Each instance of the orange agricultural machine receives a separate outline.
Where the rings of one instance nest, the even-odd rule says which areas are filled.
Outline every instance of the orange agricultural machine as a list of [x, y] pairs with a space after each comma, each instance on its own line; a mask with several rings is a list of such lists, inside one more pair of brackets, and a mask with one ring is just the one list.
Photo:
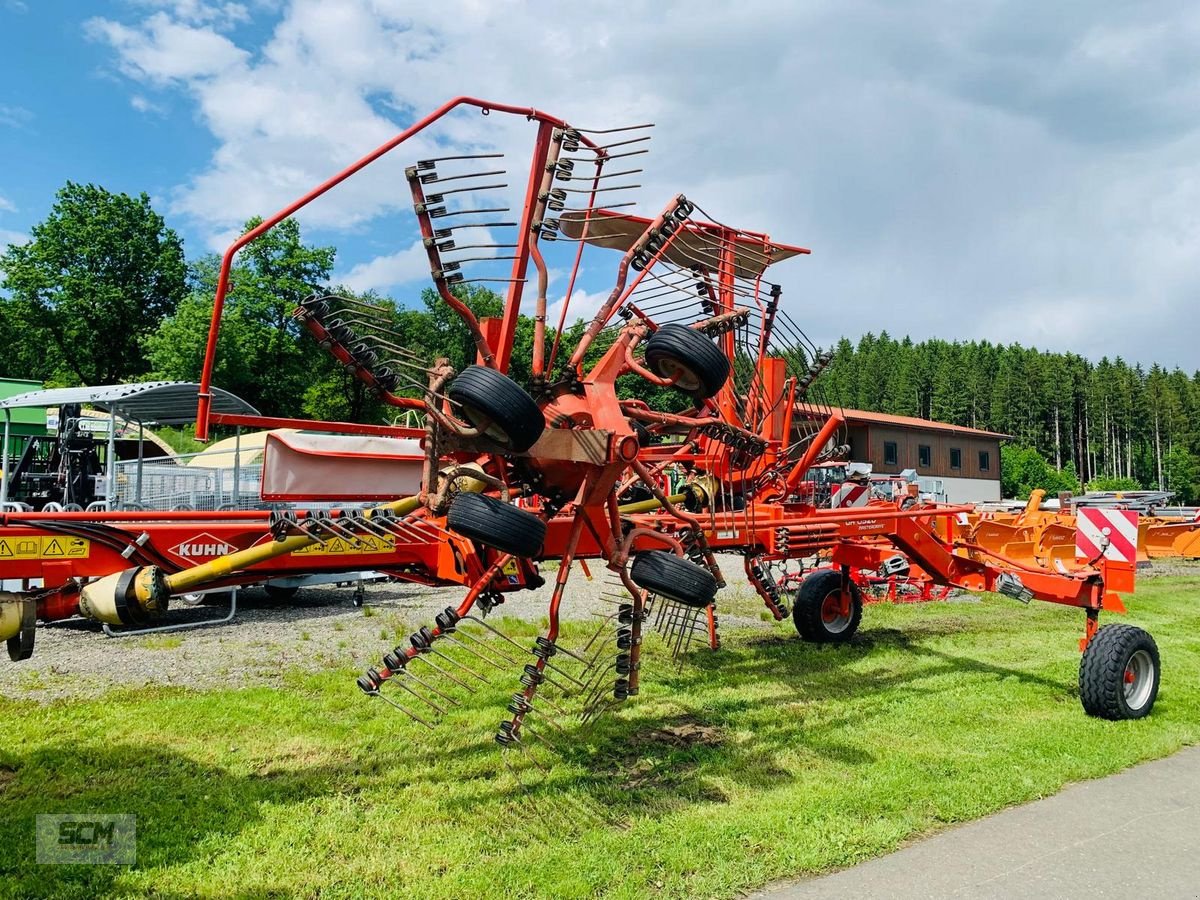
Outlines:
[[[32, 540], [81, 530], [104, 536], [121, 565], [93, 580], [42, 566], [43, 589], [5, 602], [6, 635], [23, 642], [26, 620], [75, 612], [110, 622], [144, 621], [185, 591], [282, 568], [330, 540], [384, 542], [388, 552], [369, 564], [402, 578], [465, 587], [465, 597], [390, 651], [357, 681], [361, 689], [426, 725], [495, 669], [509, 673], [515, 690], [495, 737], [502, 746], [525, 749], [575, 713], [584, 720], [638, 693], [645, 627], [657, 627], [676, 652], [700, 635], [717, 643], [716, 595], [725, 584], [716, 553], [740, 553], [751, 581], [777, 619], [790, 613], [802, 638], [833, 642], [848, 640], [859, 623], [863, 572], [884, 578], [919, 569], [929, 582], [1082, 608], [1086, 615], [1080, 682], [1083, 705], [1090, 714], [1116, 719], [1147, 715], [1159, 688], [1159, 655], [1150, 635], [1129, 625], [1098, 627], [1101, 609], [1124, 610], [1117, 593], [1133, 589], [1133, 566], [1104, 556], [1054, 568], [1025, 564], [953, 536], [949, 522], [970, 508], [919, 504], [912, 496], [847, 508], [818, 507], [806, 480], [815, 465], [840, 456], [841, 416], [821, 403], [814, 385], [828, 359], [782, 309], [782, 287], [766, 277], [771, 266], [807, 251], [719, 221], [688, 197], [674, 196], [653, 218], [627, 214], [632, 158], [645, 152], [649, 125], [592, 132], [537, 110], [458, 97], [238, 239], [223, 258], [200, 389], [197, 434], [204, 439], [211, 424], [303, 429], [419, 439], [422, 454], [420, 486], [412, 495], [364, 509], [303, 510], [240, 516], [234, 551], [190, 567], [159, 554], [161, 524], [136, 515], [84, 522], [59, 515], [7, 517], [1, 528]], [[444, 117], [473, 110], [525, 119], [534, 140], [516, 222], [497, 203], [493, 156], [426, 156], [403, 170], [435, 290], [472, 338], [476, 362], [456, 372], [445, 359], [423, 359], [403, 344], [388, 307], [317, 292], [295, 312], [298, 324], [391, 407], [417, 411], [425, 424], [415, 429], [273, 419], [215, 409], [211, 381], [231, 263], [240, 249], [347, 178], [421, 134]], [[612, 611], [587, 642], [571, 647], [562, 639], [561, 613], [578, 560], [602, 559], [612, 581]], [[541, 561], [557, 562], [544, 632], [528, 647], [485, 619], [509, 591], [541, 584]], [[565, 342], [562, 326], [588, 248], [605, 251], [616, 266], [602, 300], [577, 341]], [[502, 317], [479, 321], [455, 286], [478, 281], [500, 282], [506, 293]], [[520, 311], [533, 312], [533, 353], [528, 384], [508, 377]], [[567, 260], [568, 285], [553, 337], [546, 325], [552, 253]], [[633, 398], [621, 388], [632, 381], [677, 391], [688, 408], [674, 412]], [[772, 566], [822, 552], [833, 565], [798, 578], [773, 574]]]
[[1064, 494], [1056, 508], [1043, 508], [1045, 492], [1039, 489], [1032, 492], [1024, 508], [1019, 510], [978, 509], [956, 522], [956, 533], [960, 538], [1029, 564], [1053, 567], [1059, 561], [1069, 562], [1077, 556], [1077, 539], [1081, 516], [1096, 515], [1092, 510], [1111, 510], [1137, 513], [1135, 548], [1138, 562], [1159, 558], [1200, 558], [1200, 521], [1195, 508], [1169, 507], [1170, 492], [1145, 491], [1090, 495], [1074, 498]]

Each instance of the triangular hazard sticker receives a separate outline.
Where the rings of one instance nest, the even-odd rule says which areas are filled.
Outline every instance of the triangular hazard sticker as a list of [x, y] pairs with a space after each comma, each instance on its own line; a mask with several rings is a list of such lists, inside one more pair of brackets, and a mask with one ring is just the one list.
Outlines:
[[7, 541], [3, 540], [0, 540], [0, 557], [11, 557], [14, 555]]
[[58, 539], [54, 539], [47, 546], [44, 551], [44, 556], [64, 556], [65, 554], [63, 549]]

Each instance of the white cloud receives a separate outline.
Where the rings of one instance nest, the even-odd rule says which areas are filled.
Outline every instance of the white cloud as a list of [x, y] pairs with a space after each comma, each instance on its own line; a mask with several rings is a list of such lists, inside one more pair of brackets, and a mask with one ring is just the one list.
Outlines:
[[0, 251], [10, 245], [22, 245], [29, 242], [29, 236], [24, 233], [10, 230], [0, 229]]
[[130, 104], [138, 112], [154, 114], [162, 114], [164, 110], [162, 106], [139, 94], [131, 95]]
[[[567, 316], [564, 323], [564, 327], [569, 327], [579, 320], [590, 321], [609, 298], [610, 291], [589, 292], [576, 289], [572, 294], [567, 310]], [[565, 293], [549, 300], [547, 310], [547, 326], [552, 329], [557, 328], [562, 314], [565, 298]]]
[[85, 23], [85, 33], [91, 38], [109, 43], [119, 52], [122, 69], [127, 75], [154, 83], [189, 82], [194, 79], [206, 79], [241, 68], [250, 55], [210, 27], [194, 27], [172, 18], [165, 12], [158, 12], [134, 28], [107, 19], [94, 17]]
[[33, 116], [32, 112], [20, 106], [12, 105], [0, 104], [0, 126], [4, 126], [16, 128], [23, 128], [32, 120]]
[[[926, 337], [1038, 340], [1048, 347], [1196, 365], [1200, 320], [1192, 311], [1200, 280], [1195, 209], [1200, 198], [1200, 70], [1194, 59], [1200, 14], [1191, 4], [1057, 6], [1022, 2], [977, 7], [926, 3], [902, 10], [879, 0], [790, 4], [745, 0], [734, 16], [726, 5], [638, 0], [615, 19], [607, 6], [494, 4], [471, 0], [422, 5], [405, 0], [289, 0], [261, 46], [238, 44], [239, 4], [145, 0], [137, 21], [91, 20], [88, 33], [112, 46], [122, 71], [138, 82], [184, 91], [219, 144], [207, 166], [181, 184], [171, 198], [172, 213], [190, 217], [218, 241], [248, 216], [278, 209], [457, 92], [540, 107], [592, 128], [656, 120], [655, 148], [639, 176], [643, 210], [656, 210], [677, 190], [689, 194], [721, 218], [814, 248], [814, 255], [779, 267], [787, 309], [821, 343], [873, 329]], [[528, 150], [528, 123], [472, 113], [452, 116], [391, 158], [327, 194], [303, 213], [304, 225], [360, 231], [408, 205], [401, 166], [437, 150]], [[344, 277], [353, 287], [381, 287], [424, 275], [424, 261], [411, 247], [355, 267]], [[508, 162], [513, 193], [524, 179], [525, 158], [515, 151]], [[585, 286], [600, 292], [599, 275]]]
[[8, 198], [1, 194], [0, 195], [0, 212], [17, 212], [17, 207]]
[[357, 293], [372, 290], [383, 291], [429, 275], [429, 264], [425, 248], [420, 241], [407, 248], [393, 254], [380, 256], [351, 268], [345, 275], [333, 277], [334, 283], [346, 286]]
[[250, 21], [250, 12], [244, 4], [236, 2], [206, 2], [206, 0], [131, 0], [135, 5], [144, 8], [166, 11], [178, 21], [194, 25], [214, 24], [223, 28]]

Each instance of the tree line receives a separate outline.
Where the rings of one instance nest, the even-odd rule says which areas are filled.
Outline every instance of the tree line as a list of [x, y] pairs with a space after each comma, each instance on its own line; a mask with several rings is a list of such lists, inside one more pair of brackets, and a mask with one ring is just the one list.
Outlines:
[[[843, 337], [818, 383], [828, 401], [840, 406], [934, 419], [1011, 435], [1001, 454], [1005, 495], [1020, 496], [1036, 486], [1048, 489], [1162, 487], [1193, 503], [1199, 494], [1200, 374], [1130, 364], [1121, 359], [1092, 362], [1078, 355], [984, 342], [913, 341], [868, 333], [855, 342]], [[47, 385], [102, 384], [151, 378], [198, 380], [221, 260], [210, 253], [187, 261], [181, 239], [153, 208], [146, 193], [135, 197], [69, 181], [58, 193], [49, 216], [33, 228], [29, 243], [9, 246], [0, 256], [0, 335], [5, 350], [2, 375], [43, 380]], [[380, 404], [329, 355], [319, 350], [290, 316], [297, 304], [332, 276], [337, 249], [305, 244], [296, 221], [289, 219], [241, 251], [234, 265], [221, 329], [215, 384], [245, 398], [266, 415], [374, 422], [388, 421], [392, 411]], [[473, 346], [450, 309], [428, 288], [413, 302], [339, 288], [334, 291], [387, 308], [398, 343], [429, 359], [445, 355], [458, 370], [474, 359]], [[518, 380], [528, 380], [534, 332], [531, 318], [519, 319], [511, 369]], [[630, 377], [621, 390], [667, 408], [679, 408], [679, 394]], [[503, 299], [484, 287], [456, 289], [478, 316], [499, 315]], [[582, 330], [581, 322], [562, 335], [563, 346], [572, 348]]]
[[1005, 496], [1022, 496], [1035, 487], [1057, 490], [1149, 488], [1175, 491], [1182, 502], [1194, 502], [1200, 494], [1198, 483], [1200, 444], [1200, 373], [1129, 363], [1120, 358], [1091, 361], [1079, 355], [980, 341], [898, 340], [885, 333], [863, 335], [856, 344], [845, 337], [836, 345], [831, 363], [820, 379], [828, 400], [835, 405], [931, 419], [1004, 433], [1012, 439], [1003, 449], [1002, 466]]

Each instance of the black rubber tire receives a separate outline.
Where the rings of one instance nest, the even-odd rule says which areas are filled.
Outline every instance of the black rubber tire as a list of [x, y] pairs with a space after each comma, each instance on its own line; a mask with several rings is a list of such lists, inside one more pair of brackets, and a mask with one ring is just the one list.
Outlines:
[[861, 591], [854, 582], [850, 581], [851, 607], [849, 618], [843, 622], [827, 621], [824, 611], [825, 602], [831, 594], [841, 589], [842, 574], [835, 570], [818, 570], [803, 579], [794, 597], [792, 615], [794, 624], [802, 640], [817, 643], [845, 643], [851, 640], [860, 625], [863, 607]]
[[268, 598], [277, 602], [286, 602], [292, 600], [301, 589], [297, 586], [284, 586], [269, 584], [263, 584], [264, 590]]
[[[1089, 715], [1110, 720], [1139, 719], [1149, 714], [1157, 697], [1161, 673], [1159, 651], [1151, 635], [1141, 628], [1126, 624], [1112, 624], [1101, 627], [1085, 649], [1080, 663], [1079, 678], [1080, 699], [1084, 709]], [[1136, 657], [1150, 665], [1148, 675], [1152, 680], [1146, 689], [1127, 691], [1126, 673], [1134, 668]]]
[[630, 570], [631, 577], [635, 584], [648, 591], [693, 608], [705, 608], [713, 602], [717, 588], [716, 579], [708, 569], [667, 551], [645, 551], [637, 554]]
[[645, 343], [645, 360], [648, 368], [661, 377], [669, 377], [682, 369], [685, 375], [673, 386], [695, 399], [702, 400], [714, 395], [723, 387], [729, 376], [731, 363], [710, 338], [703, 333], [679, 324], [667, 324], [658, 329]]
[[494, 369], [474, 365], [468, 367], [453, 380], [446, 392], [451, 401], [457, 404], [462, 417], [474, 427], [485, 426], [489, 437], [516, 453], [524, 452], [534, 445], [545, 429], [546, 423], [543, 413], [531, 397], [517, 383]]
[[545, 539], [546, 525], [544, 520], [532, 513], [483, 494], [463, 493], [454, 498], [448, 514], [448, 524], [450, 529], [490, 548], [524, 558], [535, 556], [540, 550]]

